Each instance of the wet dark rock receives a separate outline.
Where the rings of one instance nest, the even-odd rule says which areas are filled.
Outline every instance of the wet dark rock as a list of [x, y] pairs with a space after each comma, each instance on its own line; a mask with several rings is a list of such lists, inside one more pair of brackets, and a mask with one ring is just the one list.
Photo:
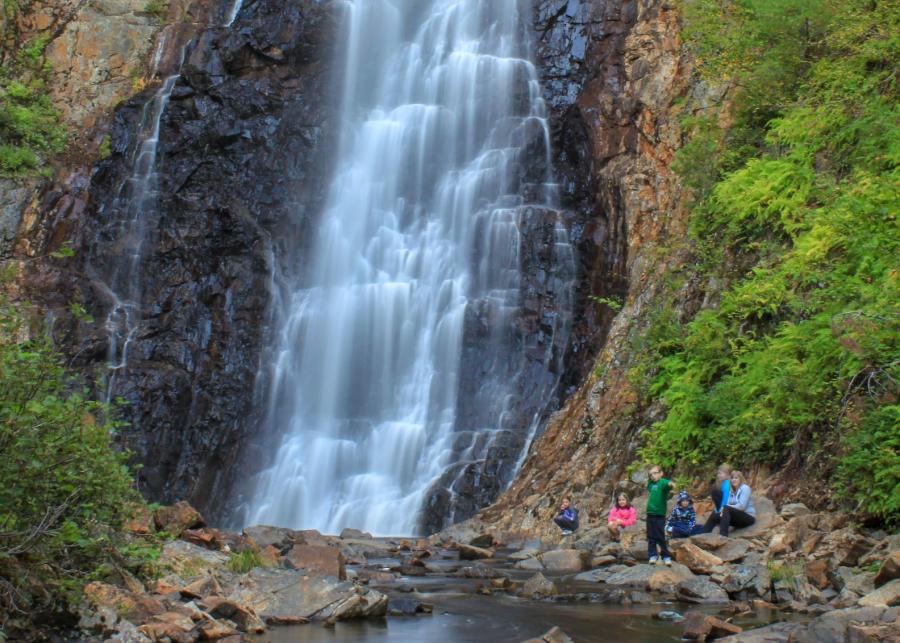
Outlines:
[[[253, 393], [266, 385], [256, 379], [270, 330], [268, 311], [279, 284], [271, 276], [301, 267], [324, 191], [324, 179], [330, 168], [333, 115], [328, 100], [332, 78], [330, 61], [337, 22], [332, 6], [314, 1], [257, 0], [246, 4], [231, 29], [211, 28], [201, 31], [187, 50], [185, 62], [161, 123], [158, 156], [158, 203], [142, 214], [148, 234], [136, 272], [141, 273], [139, 322], [129, 349], [128, 366], [117, 371], [111, 395], [124, 398], [122, 442], [142, 465], [137, 483], [148, 498], [165, 503], [184, 498], [216, 521], [244, 461], [255, 457], [257, 418]], [[158, 87], [153, 85], [118, 109], [110, 133], [112, 155], [95, 167], [87, 193], [47, 192], [40, 207], [48, 229], [47, 238], [67, 239], [77, 252], [63, 270], [36, 272], [30, 286], [49, 307], [65, 311], [71, 298], [84, 302], [93, 320], [75, 321], [62, 311], [58, 328], [69, 336], [74, 364], [91, 374], [106, 361], [109, 336], [105, 323], [112, 301], [104, 286], [123, 257], [124, 184], [130, 175], [143, 108]]]

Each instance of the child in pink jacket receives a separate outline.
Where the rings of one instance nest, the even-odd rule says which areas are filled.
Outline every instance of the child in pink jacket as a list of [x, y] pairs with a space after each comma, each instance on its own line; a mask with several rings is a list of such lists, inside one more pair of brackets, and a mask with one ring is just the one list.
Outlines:
[[630, 504], [628, 496], [624, 493], [620, 493], [617, 498], [616, 505], [610, 510], [608, 518], [608, 529], [611, 536], [614, 541], [619, 541], [621, 530], [636, 523], [637, 516], [635, 508]]

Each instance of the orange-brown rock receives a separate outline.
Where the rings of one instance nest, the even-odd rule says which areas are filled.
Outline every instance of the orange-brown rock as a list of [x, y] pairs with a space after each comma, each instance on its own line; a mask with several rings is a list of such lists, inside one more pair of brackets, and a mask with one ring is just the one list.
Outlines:
[[900, 551], [892, 551], [882, 563], [874, 579], [874, 585], [877, 588], [895, 579], [900, 578]]
[[741, 633], [744, 629], [710, 615], [699, 612], [688, 612], [682, 624], [683, 628], [683, 638], [687, 640], [706, 641]]
[[196, 626], [195, 630], [199, 636], [200, 640], [217, 640], [236, 635], [239, 631], [227, 624], [217, 620], [210, 618], [205, 620]]
[[153, 514], [145, 505], [139, 505], [134, 508], [130, 515], [124, 522], [122, 526], [122, 531], [139, 535], [147, 535], [153, 532], [154, 526]]
[[179, 590], [182, 596], [188, 599], [195, 599], [204, 598], [209, 596], [222, 594], [222, 588], [214, 575], [208, 574], [203, 576], [183, 587]]
[[236, 601], [218, 596], [211, 596], [201, 601], [200, 605], [212, 616], [218, 618], [225, 618], [237, 624], [238, 628], [245, 633], [263, 633], [266, 628], [264, 623], [251, 608]]
[[812, 560], [806, 564], [805, 573], [808, 580], [812, 585], [821, 590], [827, 588], [831, 583], [830, 579], [831, 565], [830, 559], [823, 559]]
[[345, 559], [340, 549], [333, 547], [314, 545], [295, 545], [284, 558], [285, 565], [293, 569], [303, 569], [309, 572], [334, 577], [340, 580], [346, 580]]
[[85, 586], [83, 592], [84, 596], [90, 604], [96, 608], [103, 607], [111, 608], [120, 617], [135, 623], [142, 623], [157, 615], [167, 611], [162, 602], [145, 594], [137, 594], [118, 587], [97, 581], [94, 581]]
[[265, 566], [276, 566], [280, 563], [281, 555], [279, 550], [274, 545], [269, 545], [259, 552], [260, 558]]
[[494, 550], [463, 544], [458, 544], [459, 558], [462, 560], [469, 560], [488, 559], [494, 557]]
[[222, 549], [224, 542], [219, 531], [211, 528], [201, 528], [199, 529], [187, 529], [182, 532], [181, 539], [209, 549]]
[[159, 508], [154, 513], [154, 522], [157, 529], [161, 531], [165, 531], [177, 537], [181, 535], [185, 530], [204, 527], [205, 521], [198, 511], [185, 501], [179, 501], [173, 505]]
[[723, 563], [722, 559], [688, 542], [684, 542], [674, 551], [675, 559], [680, 563], [689, 568], [692, 572], [702, 574], [711, 574], [716, 567], [720, 567]]

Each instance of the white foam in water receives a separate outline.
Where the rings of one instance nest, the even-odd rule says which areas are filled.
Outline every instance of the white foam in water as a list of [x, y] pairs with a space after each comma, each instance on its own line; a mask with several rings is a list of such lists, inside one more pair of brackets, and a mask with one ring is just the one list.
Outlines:
[[[426, 492], [456, 458], [475, 457], [475, 436], [469, 449], [453, 445], [462, 435], [455, 431], [465, 308], [474, 299], [489, 301], [497, 312], [496, 323], [513, 320], [520, 302], [520, 227], [524, 204], [554, 205], [555, 186], [544, 178], [527, 198], [521, 179], [526, 144], [549, 158], [549, 136], [536, 72], [523, 37], [529, 6], [519, 0], [355, 0], [346, 3], [344, 34], [347, 59], [343, 87], [343, 131], [336, 171], [314, 245], [310, 272], [286, 304], [277, 344], [268, 421], [276, 435], [271, 467], [260, 473], [245, 521], [335, 532], [348, 525], [380, 534], [414, 534]], [[481, 458], [498, 427], [508, 399], [497, 402], [497, 425], [480, 431]], [[557, 231], [557, 245], [568, 245], [561, 226]]]

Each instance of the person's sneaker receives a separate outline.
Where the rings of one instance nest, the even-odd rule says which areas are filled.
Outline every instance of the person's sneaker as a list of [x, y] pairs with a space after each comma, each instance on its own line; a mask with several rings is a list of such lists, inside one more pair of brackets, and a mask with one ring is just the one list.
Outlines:
[[663, 563], [667, 566], [671, 566], [673, 561], [672, 560], [670, 557], [664, 557], [663, 559]]
[[570, 535], [574, 532], [571, 530], [566, 529], [562, 530], [562, 535]]
[[649, 564], [657, 564], [659, 560], [659, 557], [657, 556], [651, 556], [649, 559]]

